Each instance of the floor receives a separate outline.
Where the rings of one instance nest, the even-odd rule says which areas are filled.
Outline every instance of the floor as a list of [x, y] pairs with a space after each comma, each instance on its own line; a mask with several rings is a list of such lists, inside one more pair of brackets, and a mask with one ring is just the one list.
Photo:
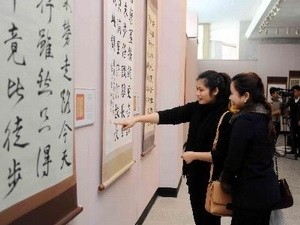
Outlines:
[[[192, 225], [194, 224], [190, 205], [189, 201], [189, 197], [187, 191], [187, 187], [184, 179], [183, 179], [177, 198], [159, 197], [156, 200], [145, 220], [143, 225], [164, 225], [168, 224], [177, 225]], [[278, 157], [279, 177], [286, 178], [290, 187], [294, 198], [294, 203], [293, 207], [286, 209], [282, 210], [284, 217], [285, 225], [293, 225], [300, 224], [300, 158], [297, 160], [295, 160], [294, 155], [288, 154], [284, 156]], [[277, 149], [282, 156], [285, 148], [283, 144], [283, 136], [280, 136], [277, 145]], [[224, 225], [230, 225], [231, 217], [223, 217], [221, 224]], [[287, 147], [287, 151], [289, 150]]]

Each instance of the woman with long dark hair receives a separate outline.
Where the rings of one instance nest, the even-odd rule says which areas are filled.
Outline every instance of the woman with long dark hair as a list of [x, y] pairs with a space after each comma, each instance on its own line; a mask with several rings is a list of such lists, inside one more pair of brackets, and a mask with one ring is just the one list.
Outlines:
[[230, 99], [233, 106], [239, 110], [239, 113], [234, 116], [230, 141], [230, 146], [221, 177], [221, 184], [224, 189], [232, 192], [233, 202], [233, 215], [231, 225], [269, 225], [270, 214], [273, 206], [279, 201], [280, 197], [277, 178], [274, 171], [273, 162], [275, 130], [271, 118], [271, 106], [266, 100], [264, 94], [264, 87], [261, 79], [256, 73], [242, 73], [234, 76], [230, 86], [231, 92]]
[[219, 130], [220, 130], [218, 144], [215, 151], [211, 153], [212, 148], [218, 122], [223, 113], [227, 111], [228, 107], [230, 91], [230, 77], [226, 74], [210, 70], [200, 74], [196, 80], [196, 89], [197, 101], [185, 104], [185, 105], [166, 110], [156, 112], [151, 114], [136, 116], [126, 120], [116, 123], [123, 126], [123, 130], [131, 127], [137, 122], [160, 124], [177, 124], [189, 122], [188, 136], [185, 147], [186, 152], [181, 156], [185, 161], [183, 172], [187, 178], [187, 182], [194, 219], [196, 225], [220, 225], [220, 217], [212, 215], [205, 210], [205, 201], [207, 186], [210, 175], [210, 165], [213, 160], [214, 168], [213, 178], [217, 179], [221, 173], [228, 148], [231, 127], [229, 121], [231, 117], [231, 113], [227, 113], [224, 118]]

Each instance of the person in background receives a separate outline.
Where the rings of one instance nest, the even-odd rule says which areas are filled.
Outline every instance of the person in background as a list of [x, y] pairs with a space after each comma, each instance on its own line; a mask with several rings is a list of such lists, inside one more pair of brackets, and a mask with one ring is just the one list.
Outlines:
[[280, 131], [281, 126], [280, 125], [280, 120], [282, 104], [280, 100], [279, 99], [279, 92], [277, 88], [273, 87], [271, 87], [269, 91], [271, 96], [271, 100], [270, 105], [271, 103], [271, 109], [272, 121], [274, 125], [276, 133], [275, 141], [275, 145], [276, 144]]
[[224, 118], [219, 130], [219, 138], [217, 148], [219, 150], [212, 154], [210, 152], [212, 148], [218, 122], [221, 116], [228, 110], [230, 90], [230, 77], [226, 74], [211, 70], [201, 73], [196, 80], [196, 93], [198, 100], [184, 105], [150, 114], [137, 116], [115, 123], [122, 125], [124, 130], [134, 126], [137, 122], [157, 124], [177, 124], [189, 122], [189, 127], [187, 140], [185, 146], [185, 153], [181, 156], [184, 160], [183, 173], [187, 178], [188, 191], [190, 196], [190, 201], [193, 213], [194, 220], [196, 225], [220, 225], [220, 217], [212, 215], [205, 210], [205, 202], [207, 186], [210, 175], [210, 169], [211, 161], [214, 161], [215, 166], [213, 178], [218, 178], [222, 170], [229, 144], [229, 140], [231, 128], [230, 122], [231, 114], [227, 113]]
[[264, 94], [264, 87], [261, 79], [256, 73], [242, 73], [234, 76], [230, 86], [231, 92], [230, 99], [232, 104], [239, 109], [239, 113], [233, 118], [232, 129], [229, 148], [223, 171], [220, 177], [221, 185], [225, 190], [232, 193], [233, 202], [233, 213], [231, 225], [269, 225], [271, 210], [280, 200], [280, 196], [277, 178], [273, 166], [274, 142], [276, 134], [271, 118], [271, 106], [266, 100]]
[[[293, 93], [293, 97], [290, 98], [288, 102], [289, 110], [290, 125], [292, 137], [292, 152], [289, 152], [296, 155], [297, 156], [299, 156], [300, 152], [300, 126], [300, 86], [298, 85], [294, 85], [291, 89]], [[297, 151], [298, 148], [298, 153]]]

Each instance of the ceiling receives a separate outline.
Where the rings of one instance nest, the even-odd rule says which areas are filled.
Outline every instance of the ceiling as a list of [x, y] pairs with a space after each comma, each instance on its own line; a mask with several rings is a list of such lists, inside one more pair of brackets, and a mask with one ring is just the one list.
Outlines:
[[187, 11], [196, 11], [198, 15], [198, 19], [199, 23], [222, 23], [244, 21], [249, 21], [250, 24], [245, 34], [247, 38], [251, 39], [274, 38], [300, 38], [300, 0], [187, 0]]

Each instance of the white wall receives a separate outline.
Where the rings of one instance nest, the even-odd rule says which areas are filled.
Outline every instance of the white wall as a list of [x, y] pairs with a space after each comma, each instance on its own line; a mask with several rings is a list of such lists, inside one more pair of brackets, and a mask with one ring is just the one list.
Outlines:
[[[185, 54], [186, 10], [186, 1], [178, 0], [174, 1], [170, 0], [158, 1], [159, 28], [158, 63], [157, 97], [157, 108], [160, 109], [170, 108], [184, 104], [184, 94]], [[180, 157], [182, 151], [182, 147], [184, 142], [183, 137], [183, 126], [181, 125], [176, 126], [168, 125], [166, 126], [162, 125], [157, 127], [156, 139], [157, 147], [160, 151], [160, 187], [168, 187], [177, 188], [180, 177], [182, 166], [182, 161]]]
[[266, 88], [267, 82], [267, 76], [283, 76], [288, 77], [290, 70], [300, 70], [300, 44], [258, 44], [258, 60], [254, 61], [240, 60], [198, 60], [198, 74], [206, 70], [211, 69], [221, 72], [225, 72], [232, 76], [238, 73], [243, 72], [255, 72], [260, 75]]
[[[185, 72], [186, 76], [185, 77], [185, 95], [184, 102], [186, 103], [191, 102], [196, 100], [195, 87], [195, 81], [197, 77], [197, 53], [198, 43], [197, 38], [188, 38], [187, 36], [186, 41], [186, 61], [185, 59], [186, 67]], [[184, 140], [186, 140], [188, 133], [188, 128], [189, 124], [187, 123], [188, 124], [184, 124]]]
[[198, 15], [196, 11], [187, 11], [186, 22], [186, 35], [189, 37], [193, 38], [197, 38], [198, 34]]
[[[181, 173], [181, 161], [180, 156], [183, 139], [182, 126], [168, 126], [157, 127], [156, 142], [156, 148], [145, 156], [141, 158], [142, 126], [138, 125], [133, 129], [134, 151], [134, 158], [136, 162], [129, 171], [124, 174], [114, 183], [102, 192], [97, 191], [100, 183], [101, 165], [101, 152], [102, 144], [100, 140], [102, 133], [102, 127], [101, 114], [104, 110], [101, 103], [103, 67], [102, 62], [103, 58], [102, 7], [102, 1], [94, 0], [74, 0], [74, 59], [75, 87], [82, 88], [95, 88], [95, 121], [94, 125], [76, 129], [75, 134], [76, 170], [78, 194], [78, 204], [83, 206], [83, 212], [73, 219], [69, 224], [76, 225], [131, 225], [135, 224], [157, 189], [161, 187], [177, 187]], [[159, 37], [158, 92], [157, 101], [159, 109], [176, 106], [183, 103], [183, 88], [185, 43], [183, 39], [185, 35], [186, 10], [185, 6], [186, 2], [181, 0], [165, 0], [159, 2]], [[135, 45], [135, 81], [134, 86], [136, 92], [143, 93], [143, 87], [145, 43], [144, 39], [145, 29], [145, 1], [135, 1], [138, 21], [136, 25]]]
[[225, 72], [232, 76], [240, 72], [246, 72], [250, 71], [257, 72], [257, 65], [258, 61], [250, 61], [230, 60], [198, 60], [198, 72], [199, 74], [207, 70], [214, 70], [218, 72]]
[[198, 45], [197, 38], [187, 38], [186, 47], [186, 68], [185, 93], [185, 103], [190, 102], [196, 100], [196, 96], [195, 91], [196, 91], [195, 86], [195, 81], [198, 75], [198, 70], [197, 65], [198, 67], [197, 54], [197, 49]]
[[242, 60], [257, 60], [258, 58], [258, 50], [259, 40], [253, 39], [255, 40], [247, 39], [245, 35], [245, 34], [250, 24], [250, 22], [240, 22], [239, 25], [239, 59]]

